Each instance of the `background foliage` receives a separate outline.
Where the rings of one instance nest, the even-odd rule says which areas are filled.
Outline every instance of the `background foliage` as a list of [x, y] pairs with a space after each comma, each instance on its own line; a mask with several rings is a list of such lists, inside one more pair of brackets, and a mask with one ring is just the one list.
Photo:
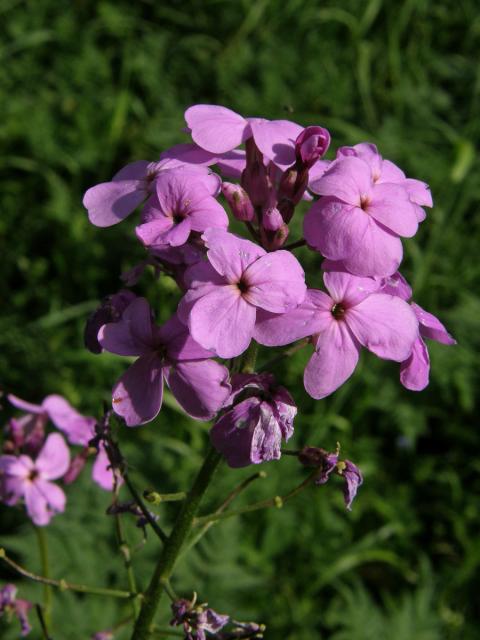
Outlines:
[[[109, 355], [94, 357], [82, 348], [84, 318], [101, 297], [119, 288], [118, 274], [143, 256], [131, 233], [134, 220], [104, 231], [89, 225], [80, 200], [85, 189], [134, 159], [155, 159], [163, 148], [180, 141], [183, 109], [195, 102], [221, 103], [250, 116], [289, 117], [303, 124], [320, 124], [330, 128], [335, 146], [367, 140], [377, 143], [382, 154], [431, 185], [436, 206], [414, 240], [406, 242], [405, 274], [414, 286], [416, 301], [441, 317], [458, 340], [458, 347], [430, 346], [433, 370], [429, 389], [417, 395], [400, 387], [397, 366], [365, 354], [354, 378], [330, 398], [316, 403], [305, 394], [300, 378], [307, 354], [298, 354], [278, 372], [301, 408], [293, 445], [314, 444], [332, 448], [339, 439], [345, 455], [360, 464], [366, 480], [351, 514], [344, 512], [340, 487], [327, 486], [299, 497], [285, 509], [253, 514], [217, 525], [180, 565], [173, 585], [186, 596], [194, 589], [217, 610], [268, 624], [267, 639], [429, 640], [478, 637], [475, 609], [480, 559], [478, 497], [480, 486], [479, 437], [474, 425], [480, 321], [478, 242], [480, 69], [478, 62], [480, 19], [476, 0], [330, 1], [288, 0], [77, 1], [71, 2], [1, 0], [0, 80], [1, 258], [0, 379], [5, 388], [36, 402], [48, 393], [60, 392], [84, 412], [96, 414], [125, 363]], [[125, 577], [109, 517], [103, 515], [110, 499], [85, 477], [69, 490], [68, 511], [49, 526], [53, 575], [71, 580], [125, 586]], [[138, 485], [176, 491], [188, 486], [206, 445], [206, 430], [167, 406], [153, 425], [119, 433]], [[57, 594], [54, 637], [76, 640], [111, 625], [126, 613], [110, 601]], [[32, 570], [39, 570], [33, 532], [20, 511], [1, 508], [1, 542]], [[293, 458], [265, 466], [269, 478], [252, 485], [242, 501], [252, 501], [290, 488], [302, 475]], [[170, 282], [146, 277], [137, 290], [152, 296], [161, 317], [167, 317], [178, 299]], [[215, 506], [228, 489], [250, 472], [222, 470], [203, 507]], [[146, 584], [157, 548], [153, 539], [134, 556], [142, 586]], [[21, 593], [38, 600], [42, 590], [23, 580]], [[319, 260], [304, 250], [304, 261], [318, 280]], [[168, 506], [159, 509], [166, 527], [175, 511]], [[142, 536], [133, 526], [128, 533], [134, 545]], [[158, 620], [169, 619], [166, 603]]]

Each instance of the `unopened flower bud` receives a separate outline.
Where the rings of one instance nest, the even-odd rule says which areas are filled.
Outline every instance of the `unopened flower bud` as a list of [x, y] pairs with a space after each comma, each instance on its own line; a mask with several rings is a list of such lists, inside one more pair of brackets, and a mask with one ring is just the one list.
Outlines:
[[272, 181], [264, 164], [262, 155], [252, 138], [246, 142], [246, 155], [247, 161], [246, 168], [243, 170], [241, 178], [241, 185], [247, 193], [253, 206], [256, 207], [265, 206], [271, 199], [273, 188]]
[[227, 182], [224, 182], [222, 186], [222, 192], [227, 201], [234, 216], [237, 220], [244, 221], [249, 221], [253, 220], [255, 212], [249, 197], [245, 190], [239, 185]]
[[283, 246], [289, 234], [289, 229], [287, 224], [283, 223], [278, 230], [274, 231], [270, 231], [263, 227], [260, 229], [260, 233], [262, 244], [267, 250], [272, 251], [279, 249]]
[[262, 219], [262, 226], [268, 231], [276, 231], [282, 227], [284, 221], [280, 213], [276, 207], [272, 207], [267, 209], [263, 212]]
[[311, 126], [304, 129], [297, 138], [295, 142], [295, 150], [297, 162], [307, 168], [312, 167], [315, 162], [326, 153], [330, 143], [330, 133], [325, 129], [318, 126]]

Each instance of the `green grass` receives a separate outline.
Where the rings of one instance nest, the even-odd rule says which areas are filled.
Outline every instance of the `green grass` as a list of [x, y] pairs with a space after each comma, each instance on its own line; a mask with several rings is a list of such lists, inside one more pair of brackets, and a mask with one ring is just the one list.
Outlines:
[[[278, 372], [301, 408], [293, 446], [309, 443], [332, 448], [339, 439], [345, 454], [364, 469], [365, 481], [351, 514], [344, 512], [340, 488], [333, 482], [283, 508], [216, 525], [178, 569], [173, 585], [186, 596], [194, 589], [217, 610], [268, 624], [267, 638], [286, 640], [391, 638], [395, 640], [473, 639], [477, 636], [476, 593], [480, 560], [478, 498], [480, 488], [479, 437], [474, 422], [479, 365], [480, 301], [478, 294], [480, 75], [478, 60], [480, 18], [476, 0], [332, 1], [225, 0], [56, 2], [0, 1], [0, 159], [1, 189], [0, 246], [2, 262], [0, 336], [0, 379], [5, 388], [35, 402], [52, 391], [64, 394], [84, 412], [96, 413], [125, 364], [118, 358], [90, 355], [82, 348], [83, 319], [100, 298], [120, 287], [119, 274], [143, 256], [131, 233], [135, 220], [104, 231], [88, 224], [81, 202], [83, 192], [133, 159], [155, 159], [164, 148], [183, 139], [183, 109], [195, 102], [221, 103], [248, 115], [291, 118], [303, 124], [320, 124], [331, 129], [334, 147], [369, 140], [409, 174], [430, 183], [436, 204], [415, 239], [406, 242], [404, 272], [414, 286], [416, 300], [445, 322], [460, 344], [453, 348], [433, 344], [431, 386], [420, 394], [409, 393], [398, 384], [398, 368], [364, 353], [356, 376], [330, 398], [316, 403], [305, 394], [300, 380], [307, 355], [299, 353]], [[87, 475], [70, 490], [67, 514], [56, 518], [50, 529], [54, 576], [124, 588], [126, 581], [109, 518], [104, 513], [110, 498], [92, 486]], [[166, 407], [153, 425], [119, 433], [139, 485], [174, 491], [186, 488], [199, 463], [206, 440], [205, 429]], [[85, 638], [125, 616], [114, 603], [60, 594], [54, 612], [55, 638]], [[39, 570], [33, 534], [20, 512], [1, 508], [1, 542], [32, 570]], [[244, 504], [288, 489], [302, 476], [293, 458], [265, 466], [269, 477], [251, 486], [242, 500]], [[136, 291], [149, 295], [164, 318], [177, 300], [168, 282], [146, 277]], [[204, 507], [214, 507], [229, 488], [250, 472], [222, 469]], [[156, 551], [153, 539], [135, 555], [141, 587], [146, 585]], [[301, 253], [313, 280], [318, 277], [319, 260], [305, 249]], [[21, 581], [22, 594], [39, 600], [39, 586]], [[167, 528], [175, 512], [171, 504], [158, 510]], [[131, 526], [130, 540], [140, 542], [142, 534]], [[301, 224], [297, 219], [291, 238], [295, 239]], [[165, 604], [158, 620], [169, 619]]]

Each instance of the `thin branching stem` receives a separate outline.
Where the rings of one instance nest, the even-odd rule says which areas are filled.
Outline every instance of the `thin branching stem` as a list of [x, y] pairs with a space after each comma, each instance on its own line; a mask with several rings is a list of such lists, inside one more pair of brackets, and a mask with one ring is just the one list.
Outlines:
[[82, 584], [68, 582], [63, 579], [57, 580], [38, 575], [30, 572], [14, 561], [6, 554], [5, 549], [0, 548], [0, 560], [2, 560], [18, 573], [27, 578], [36, 582], [53, 586], [65, 591], [72, 591], [95, 595], [127, 599], [138, 597], [138, 594], [120, 590], [97, 587], [93, 587]]
[[292, 490], [283, 496], [277, 496], [242, 507], [233, 510], [218, 512], [194, 518], [193, 526], [204, 526], [207, 524], [232, 517], [242, 514], [266, 508], [273, 507], [281, 508], [289, 500], [296, 496], [312, 483], [317, 476], [319, 471], [316, 468], [305, 480]]

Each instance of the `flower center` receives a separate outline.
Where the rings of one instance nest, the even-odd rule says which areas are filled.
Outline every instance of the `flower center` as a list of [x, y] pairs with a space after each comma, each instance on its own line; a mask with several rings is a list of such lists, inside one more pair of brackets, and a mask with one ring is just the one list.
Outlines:
[[32, 482], [35, 481], [38, 477], [39, 476], [39, 472], [35, 469], [31, 470], [28, 476], [28, 480]]
[[241, 280], [237, 283], [237, 287], [242, 294], [248, 292], [249, 287], [247, 283], [242, 280]]
[[172, 216], [174, 224], [177, 225], [181, 223], [184, 219], [184, 215], [181, 213], [176, 213]]
[[345, 313], [345, 309], [340, 303], [336, 303], [331, 309], [331, 313], [334, 318], [338, 320], [343, 319]]
[[360, 198], [360, 208], [365, 211], [370, 203], [370, 199], [368, 195], [366, 194], [362, 194]]

